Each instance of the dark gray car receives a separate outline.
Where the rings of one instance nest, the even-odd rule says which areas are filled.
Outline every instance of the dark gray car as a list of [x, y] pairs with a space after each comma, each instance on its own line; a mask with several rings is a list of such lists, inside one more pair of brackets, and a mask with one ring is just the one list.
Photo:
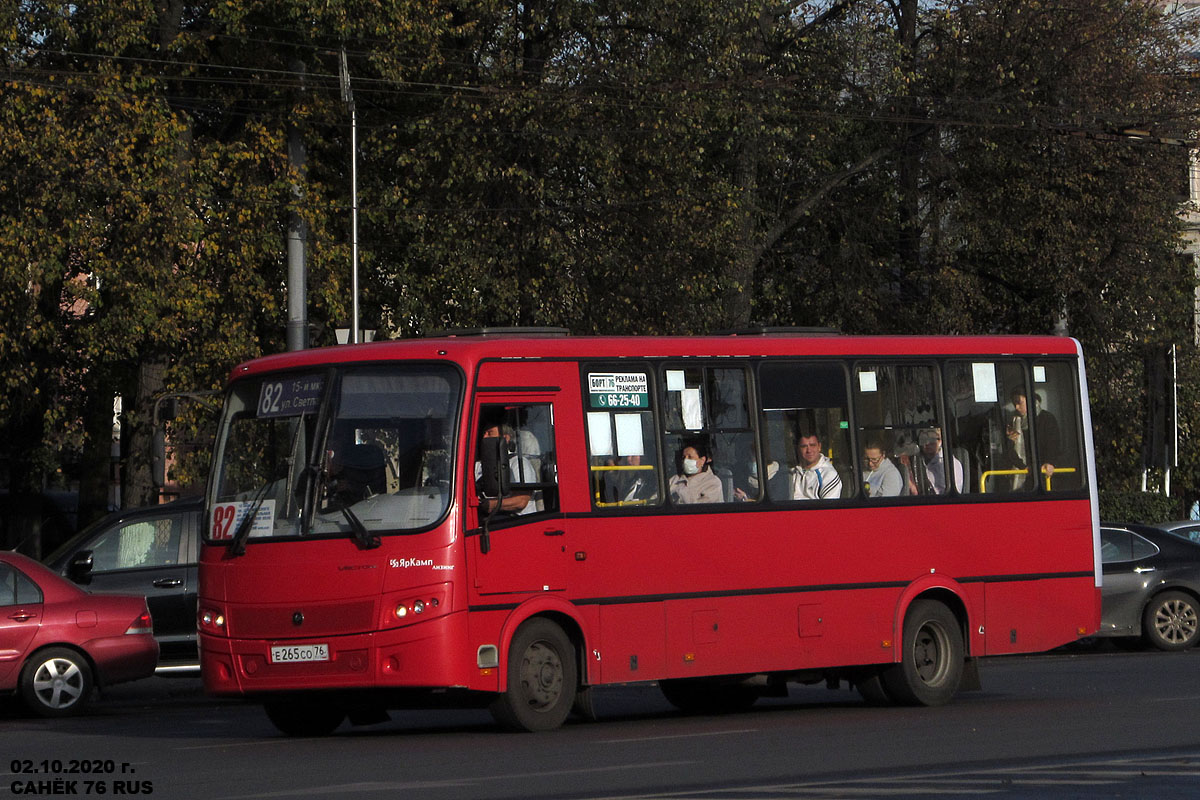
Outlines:
[[1183, 650], [1195, 644], [1200, 636], [1200, 545], [1156, 527], [1132, 524], [1102, 524], [1101, 529], [1103, 576], [1101, 628], [1097, 635], [1109, 637], [1141, 637], [1148, 643], [1161, 650]]
[[94, 593], [140, 595], [145, 597], [153, 620], [154, 635], [160, 646], [160, 671], [194, 668], [198, 663], [196, 627], [198, 539], [203, 500], [199, 497], [118, 512], [86, 528], [44, 560], [51, 569]]

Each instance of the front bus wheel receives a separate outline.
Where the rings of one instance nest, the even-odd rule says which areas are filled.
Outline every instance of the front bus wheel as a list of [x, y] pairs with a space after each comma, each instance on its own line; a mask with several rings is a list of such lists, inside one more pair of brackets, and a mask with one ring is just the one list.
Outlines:
[[507, 665], [506, 688], [490, 705], [491, 713], [503, 727], [518, 731], [544, 731], [560, 727], [572, 709], [577, 691], [577, 670], [573, 646], [560, 627], [547, 619], [538, 618], [529, 621], [518, 629], [509, 647]]
[[958, 619], [944, 604], [931, 600], [916, 600], [911, 605], [904, 619], [901, 661], [887, 668], [881, 675], [886, 695], [898, 703], [908, 705], [938, 706], [949, 702], [957, 691], [962, 679], [965, 656], [962, 631]]

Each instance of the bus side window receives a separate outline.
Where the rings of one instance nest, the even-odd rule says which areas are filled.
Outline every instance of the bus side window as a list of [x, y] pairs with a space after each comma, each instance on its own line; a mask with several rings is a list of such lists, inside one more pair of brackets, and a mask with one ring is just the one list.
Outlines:
[[[548, 404], [521, 404], [517, 405], [486, 405], [481, 408], [476, 443], [482, 453], [485, 439], [502, 438], [500, 468], [506, 470], [508, 488], [499, 502], [502, 512], [521, 515], [558, 510], [557, 471], [552, 406]], [[476, 461], [477, 488], [485, 484], [482, 459]]]
[[664, 451], [672, 459], [673, 476], [668, 481], [669, 494], [675, 504], [738, 502], [754, 502], [763, 498], [763, 488], [757, 479], [758, 465], [755, 436], [752, 430], [747, 375], [745, 368], [667, 365], [663, 371]]
[[861, 364], [856, 367], [854, 385], [856, 417], [863, 448], [864, 483], [870, 483], [873, 476], [868, 474], [871, 465], [866, 462], [866, 445], [877, 444], [894, 462], [905, 481], [900, 495], [939, 495], [965, 491], [972, 464], [969, 453], [958, 445], [944, 428], [940, 418], [936, 374], [932, 366], [895, 364]]
[[768, 494], [774, 500], [780, 492], [789, 500], [829, 500], [855, 496], [854, 458], [851, 452], [845, 369], [839, 362], [769, 362], [762, 363], [759, 373], [760, 393], [764, 422], [764, 451], [769, 472], [771, 463], [778, 463], [786, 475], [787, 489], [771, 489], [768, 482]]
[[1033, 438], [1026, 409], [1028, 393], [1024, 363], [1014, 361], [952, 361], [947, 364], [945, 375], [950, 434], [957, 450], [963, 451], [970, 467], [963, 491], [970, 493], [1001, 493], [1036, 489], [1037, 483], [1030, 468]]
[[1034, 465], [1039, 487], [1048, 491], [1064, 491], [1075, 490], [1086, 486], [1086, 474], [1081, 467], [1083, 446], [1078, 405], [1078, 383], [1074, 366], [1066, 362], [1047, 362], [1034, 362], [1033, 371], [1033, 392], [1028, 413], [1032, 416]]
[[655, 425], [652, 407], [648, 365], [585, 366], [584, 379], [588, 450], [589, 481], [593, 507], [598, 509], [643, 507], [660, 505], [662, 501], [660, 463], [657, 457]]

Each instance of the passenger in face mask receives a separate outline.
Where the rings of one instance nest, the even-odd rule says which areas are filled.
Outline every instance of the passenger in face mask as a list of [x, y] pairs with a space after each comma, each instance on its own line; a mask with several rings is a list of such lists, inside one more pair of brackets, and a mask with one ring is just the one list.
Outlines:
[[711, 459], [701, 445], [689, 445], [682, 450], [682, 473], [671, 478], [668, 489], [673, 502], [678, 504], [701, 503], [717, 503], [724, 502], [721, 480], [711, 470]]

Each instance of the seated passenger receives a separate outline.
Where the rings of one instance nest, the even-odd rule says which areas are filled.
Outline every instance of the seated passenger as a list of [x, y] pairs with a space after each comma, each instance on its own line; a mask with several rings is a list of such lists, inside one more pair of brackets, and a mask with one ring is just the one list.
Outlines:
[[867, 497], [889, 497], [901, 495], [903, 487], [903, 479], [899, 470], [886, 455], [885, 451], [878, 443], [868, 442], [863, 451], [863, 464], [864, 490]]
[[798, 463], [791, 471], [791, 499], [836, 499], [841, 497], [841, 479], [836, 469], [829, 458], [823, 454], [819, 435], [815, 432], [802, 432], [797, 444]]
[[[623, 503], [630, 503], [650, 501], [657, 495], [657, 486], [653, 469], [617, 470], [613, 483], [613, 501]], [[638, 455], [623, 456], [619, 461], [619, 466], [636, 467], [643, 466], [643, 456]]]
[[[918, 437], [920, 451], [914, 471], [921, 485], [917, 486], [910, 480], [909, 490], [911, 494], [927, 494], [942, 495], [948, 492], [946, 477], [946, 462], [942, 449], [942, 436], [939, 428], [928, 428], [920, 431]], [[964, 471], [962, 463], [957, 457], [951, 456], [950, 463], [953, 469], [954, 485], [958, 492], [962, 492], [964, 483]]]
[[760, 487], [765, 485], [766, 495], [769, 499], [780, 500], [788, 498], [787, 476], [777, 461], [768, 459], [766, 465], [766, 477], [765, 481], [760, 480], [757, 461], [751, 461], [748, 466], [748, 473], [745, 477], [745, 482], [747, 489], [736, 487], [733, 493], [735, 499], [740, 501], [755, 500], [761, 496]]
[[714, 503], [724, 502], [724, 495], [720, 478], [711, 471], [711, 460], [702, 445], [686, 446], [682, 452], [682, 473], [674, 476], [670, 480], [668, 488], [672, 501], [677, 504]]

